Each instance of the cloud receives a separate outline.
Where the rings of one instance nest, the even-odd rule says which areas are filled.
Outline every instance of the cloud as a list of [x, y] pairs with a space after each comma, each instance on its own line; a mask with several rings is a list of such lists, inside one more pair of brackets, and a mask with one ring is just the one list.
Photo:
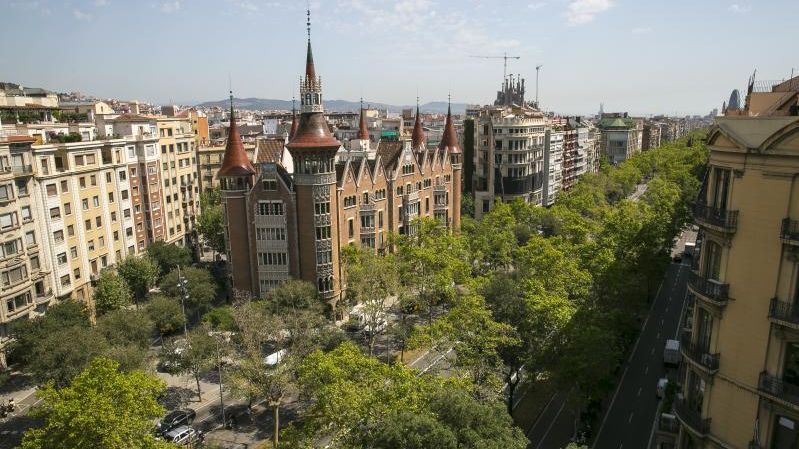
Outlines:
[[165, 13], [170, 13], [178, 11], [180, 8], [180, 0], [174, 0], [170, 1], [166, 1], [162, 2], [160, 6], [160, 10]]
[[92, 17], [92, 15], [81, 11], [76, 9], [72, 11], [73, 16], [78, 20], [85, 21], [91, 21]]
[[654, 30], [650, 27], [636, 27], [631, 30], [632, 34], [647, 34], [652, 32]]
[[[255, 12], [259, 11], [259, 6], [251, 1], [245, 0], [229, 0], [232, 4], [244, 11], [249, 12]], [[272, 7], [279, 6], [279, 2], [270, 2], [265, 5], [268, 7]]]
[[94, 5], [99, 7], [108, 5], [108, 0], [94, 0]]
[[542, 1], [540, 2], [535, 2], [528, 4], [528, 8], [531, 10], [536, 10], [541, 8], [547, 5], [547, 3]]
[[574, 26], [581, 25], [593, 21], [596, 15], [608, 10], [613, 6], [613, 0], [572, 0], [569, 4], [565, 14], [569, 25]]
[[738, 14], [742, 14], [747, 13], [751, 10], [751, 6], [747, 5], [733, 4], [731, 4], [728, 9], [732, 12]]

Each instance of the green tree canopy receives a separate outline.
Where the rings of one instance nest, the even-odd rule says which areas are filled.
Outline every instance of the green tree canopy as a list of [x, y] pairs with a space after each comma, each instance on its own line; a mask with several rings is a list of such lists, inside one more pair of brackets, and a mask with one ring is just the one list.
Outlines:
[[184, 323], [184, 319], [182, 309], [179, 300], [162, 295], [154, 295], [148, 302], [144, 311], [148, 316], [161, 336], [172, 334], [182, 328]]
[[117, 310], [130, 304], [132, 293], [126, 281], [114, 271], [109, 269], [103, 269], [101, 273], [94, 290], [94, 301], [97, 314], [101, 315], [113, 310]]
[[166, 386], [158, 379], [139, 371], [125, 373], [118, 371], [118, 364], [112, 360], [100, 357], [93, 360], [91, 364], [77, 376], [70, 387], [58, 389], [51, 384], [39, 390], [37, 394], [43, 401], [42, 405], [34, 409], [33, 415], [44, 420], [43, 426], [29, 430], [24, 437], [21, 449], [47, 449], [59, 447], [74, 449], [166, 449], [173, 446], [156, 440], [152, 432], [152, 421], [164, 412], [156, 399]]
[[137, 303], [145, 299], [149, 291], [157, 282], [159, 273], [158, 266], [152, 259], [147, 256], [128, 255], [119, 265], [118, 273], [132, 290]]
[[192, 265], [192, 257], [190, 249], [186, 247], [179, 246], [173, 243], [166, 243], [162, 241], [157, 241], [150, 244], [147, 249], [147, 255], [158, 265], [160, 273], [167, 273], [178, 266], [184, 267]]
[[[208, 270], [201, 268], [188, 267], [180, 269], [180, 273], [186, 280], [186, 286], [188, 294], [185, 303], [187, 310], [191, 310], [199, 315], [210, 307], [216, 297], [217, 291], [217, 286], [212, 276]], [[179, 286], [178, 281], [178, 269], [173, 269], [161, 279], [159, 286], [163, 294], [176, 298], [180, 298], [182, 291]]]

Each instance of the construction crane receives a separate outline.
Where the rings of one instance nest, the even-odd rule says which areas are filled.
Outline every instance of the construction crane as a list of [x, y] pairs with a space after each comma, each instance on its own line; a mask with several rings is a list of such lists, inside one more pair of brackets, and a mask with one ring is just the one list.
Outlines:
[[470, 56], [474, 58], [489, 59], [503, 59], [504, 61], [503, 80], [507, 78], [507, 67], [508, 59], [512, 59], [519, 60], [521, 56], [508, 56], [506, 52], [501, 56], [490, 56], [476, 55]]

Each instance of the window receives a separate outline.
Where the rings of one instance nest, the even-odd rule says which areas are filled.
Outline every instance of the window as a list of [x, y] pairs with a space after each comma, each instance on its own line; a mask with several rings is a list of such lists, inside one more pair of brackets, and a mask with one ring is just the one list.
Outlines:
[[113, 203], [114, 201], [114, 194], [113, 192], [109, 192], [108, 195], [108, 199], [109, 203]]
[[91, 220], [89, 219], [90, 220], [85, 220], [85, 228], [86, 230], [90, 230], [92, 227]]
[[[60, 207], [55, 207], [50, 209], [50, 215], [51, 219], [56, 220], [60, 219], [61, 217]], [[0, 221], [2, 221], [1, 218], [3, 217], [0, 217]]]
[[64, 214], [67, 215], [71, 215], [71, 203], [68, 202], [64, 204]]
[[97, 184], [97, 182], [96, 175], [91, 175], [90, 178], [90, 183], [92, 186], [96, 186]]
[[117, 213], [114, 211], [112, 211], [110, 215], [111, 220], [112, 222], [116, 222], [117, 220]]
[[329, 292], [333, 290], [333, 280], [332, 276], [327, 276], [329, 277], [319, 278], [318, 281], [318, 290], [323, 293], [325, 292]]
[[121, 181], [125, 181], [127, 178], [127, 174], [125, 170], [120, 170], [118, 174], [119, 176], [119, 180]]
[[429, 197], [425, 197], [425, 212], [428, 213], [429, 213], [430, 206], [429, 201]]
[[284, 214], [283, 206], [283, 202], [276, 202], [260, 201], [258, 205], [258, 215], [266, 216], [273, 215], [279, 216]]
[[89, 202], [87, 198], [83, 198], [85, 199], [82, 199], [82, 209], [84, 210], [88, 210], [89, 208]]
[[29, 246], [36, 245], [37, 243], [36, 238], [35, 231], [30, 231], [26, 232], [25, 237], [26, 245]]
[[362, 233], [364, 228], [374, 228], [375, 223], [375, 219], [374, 215], [370, 214], [368, 215], [361, 215], [360, 220], [361, 220], [360, 225], [361, 223]]
[[67, 263], [67, 257], [66, 253], [61, 253], [57, 255], [57, 261], [59, 265], [63, 265]]
[[27, 267], [24, 265], [18, 267], [2, 273], [2, 284], [6, 286], [12, 285], [24, 280], [27, 279]]
[[60, 278], [60, 282], [63, 287], [69, 286], [71, 283], [70, 275], [68, 274], [66, 275], [65, 275]]
[[378, 227], [382, 228], [383, 226], [383, 211], [381, 210], [379, 211], [378, 212]]
[[285, 228], [277, 228], [275, 227], [263, 228], [260, 227], [256, 229], [256, 236], [257, 240], [283, 241], [286, 240], [286, 233]]
[[86, 184], [85, 177], [80, 177], [79, 180], [79, 185], [81, 189], [85, 188], [86, 186]]
[[53, 237], [56, 244], [61, 243], [63, 243], [64, 239], [64, 235], [63, 230], [58, 230], [54, 232], [53, 233]]
[[97, 196], [93, 196], [92, 200], [93, 202], [93, 206], [95, 207], [99, 207], [100, 203], [99, 202], [99, 197]]
[[261, 265], [287, 265], [287, 253], [283, 252], [260, 252], [259, 255], [259, 260], [261, 263]]
[[95, 218], [95, 222], [97, 228], [102, 227], [102, 218], [99, 216]]
[[76, 258], [78, 257], [78, 253], [77, 248], [78, 247], [74, 246], [70, 248], [70, 254], [72, 258]]
[[352, 195], [353, 196], [348, 196], [344, 198], [344, 207], [347, 208], [356, 206], [357, 200], [356, 196]]
[[323, 240], [330, 239], [331, 237], [331, 228], [330, 224], [325, 226], [318, 226], [315, 228], [316, 234], [316, 239], [319, 240]]
[[18, 240], [13, 240], [5, 242], [2, 246], [2, 257], [9, 257], [14, 255], [18, 253], [21, 249]]
[[73, 272], [74, 278], [77, 279], [75, 280], [80, 279], [81, 275], [80, 268], [75, 268]]
[[67, 226], [67, 235], [71, 237], [75, 235], [74, 230], [74, 226], [70, 224], [70, 225]]
[[329, 214], [330, 212], [330, 203], [329, 201], [327, 202], [323, 202], [315, 203], [315, 214], [320, 215], [325, 214]]
[[277, 180], [275, 179], [264, 179], [263, 182], [263, 190], [268, 191], [277, 191]]
[[348, 236], [349, 238], [353, 238], [354, 234], [354, 221], [351, 217], [349, 220], [348, 218]]
[[33, 271], [37, 271], [40, 269], [40, 265], [39, 258], [38, 256], [31, 256], [30, 259], [31, 270]]
[[32, 302], [30, 293], [26, 292], [15, 296], [6, 300], [6, 308], [8, 313], [13, 313], [20, 309], [24, 308]]
[[119, 241], [119, 233], [118, 231], [114, 231], [113, 233], [113, 237], [114, 241]]
[[48, 196], [56, 196], [58, 193], [57, 187], [55, 183], [51, 183], [46, 185], [46, 191]]
[[98, 244], [100, 248], [104, 248], [105, 246], [105, 241], [104, 236], [100, 236], [98, 239]]
[[122, 190], [121, 193], [121, 197], [123, 200], [127, 200], [129, 197], [129, 195], [128, 190]]
[[23, 206], [21, 209], [21, 213], [22, 221], [25, 222], [32, 220], [31, 210], [29, 206]]
[[87, 246], [88, 251], [94, 251], [95, 249], [95, 245], [94, 240], [89, 240]]
[[110, 172], [107, 172], [106, 175], [106, 181], [107, 183], [111, 183], [112, 181], [112, 176]]

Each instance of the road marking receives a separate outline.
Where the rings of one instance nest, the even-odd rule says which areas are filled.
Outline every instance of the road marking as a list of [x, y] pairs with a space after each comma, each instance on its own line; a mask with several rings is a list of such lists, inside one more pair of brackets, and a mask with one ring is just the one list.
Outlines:
[[650, 437], [647, 444], [646, 449], [652, 448], [652, 442], [655, 432], [657, 429], [657, 422], [663, 403], [659, 398], [658, 400], [658, 404], [656, 408], [655, 413], [652, 424], [650, 433]]
[[634, 413], [635, 412], [631, 412], [628, 419], [628, 423], [631, 423]]
[[656, 335], [656, 340], [659, 340], [660, 338], [660, 333], [659, 331]]
[[[546, 439], [546, 438], [554, 425], [566, 404], [567, 400], [565, 398], [563, 402], [563, 403], [557, 413], [553, 419], [550, 423], [545, 433], [544, 433], [535, 449], [539, 449], [541, 445]], [[568, 398], [568, 393], [567, 396]]]
[[415, 364], [424, 357], [428, 355], [430, 353], [430, 349], [429, 349], [426, 351], [420, 356], [412, 362], [410, 364], [411, 367], [414, 367]]
[[664, 323], [664, 319], [661, 319], [660, 322], [661, 327], [662, 327]]
[[648, 368], [649, 370], [648, 364], [645, 368], [645, 374], [648, 374]]
[[417, 378], [428, 371], [440, 361], [448, 355], [454, 350], [454, 346], [453, 348], [450, 348], [447, 352], [442, 355], [441, 355], [436, 359], [428, 366], [417, 375]]
[[558, 392], [555, 392], [542, 410], [539, 414], [535, 421], [525, 434], [527, 436], [531, 432], [533, 428], [535, 428], [543, 416], [545, 411], [547, 410], [554, 399], [556, 395], [557, 397]]
[[655, 347], [652, 347], [650, 353], [650, 355], [654, 355], [655, 349]]
[[642, 391], [642, 387], [639, 387], [639, 389], [637, 393], [637, 396], [639, 396], [639, 398]]
[[638, 335], [634, 346], [628, 358], [621, 378], [620, 379], [611, 401], [605, 413], [591, 448], [594, 449], [600, 438], [603, 429], [606, 423], [609, 413], [612, 409], [628, 370], [630, 362], [635, 353], [640, 342], [640, 338], [648, 323], [650, 317], [659, 298], [665, 277], [662, 279], [654, 300], [653, 300], [646, 318], [642, 326], [642, 330]]
[[668, 313], [669, 308], [670, 307], [666, 306], [665, 311], [665, 313]]

